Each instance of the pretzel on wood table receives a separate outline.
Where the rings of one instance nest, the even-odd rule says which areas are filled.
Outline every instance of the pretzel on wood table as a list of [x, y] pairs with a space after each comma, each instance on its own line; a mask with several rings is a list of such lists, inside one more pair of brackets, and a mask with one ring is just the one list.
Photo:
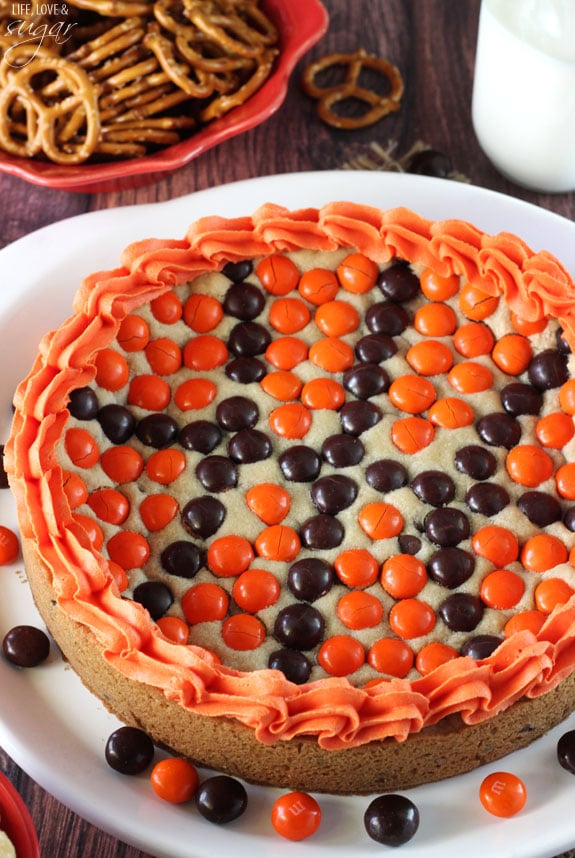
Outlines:
[[[306, 93], [318, 101], [318, 114], [322, 120], [331, 126], [339, 129], [352, 130], [363, 128], [374, 124], [390, 113], [399, 110], [404, 88], [403, 78], [397, 67], [383, 58], [371, 56], [361, 49], [353, 53], [334, 53], [321, 58], [308, 65], [302, 74], [302, 84]], [[359, 79], [363, 69], [369, 69], [378, 73], [388, 80], [391, 87], [390, 92], [384, 95], [359, 85]], [[344, 81], [332, 86], [319, 86], [316, 82], [316, 77], [322, 72], [335, 66], [342, 66], [347, 68]], [[359, 101], [367, 105], [367, 111], [356, 117], [344, 116], [333, 109], [337, 105], [348, 100]]]

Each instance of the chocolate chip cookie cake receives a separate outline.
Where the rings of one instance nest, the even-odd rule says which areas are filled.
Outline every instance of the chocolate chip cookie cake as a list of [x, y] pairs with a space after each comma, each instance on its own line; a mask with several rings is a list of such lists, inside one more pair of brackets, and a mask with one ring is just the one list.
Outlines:
[[207, 766], [259, 783], [332, 793], [363, 793], [404, 788], [462, 773], [525, 745], [565, 718], [575, 706], [575, 379], [573, 368], [575, 284], [559, 261], [508, 233], [492, 236], [459, 219], [432, 222], [407, 209], [383, 210], [339, 201], [320, 208], [291, 211], [269, 203], [245, 218], [206, 217], [191, 225], [182, 240], [144, 240], [126, 248], [118, 268], [86, 277], [67, 322], [43, 339], [32, 371], [17, 389], [13, 427], [4, 460], [17, 505], [26, 567], [34, 597], [47, 626], [81, 679], [122, 721], [145, 729], [157, 743]]

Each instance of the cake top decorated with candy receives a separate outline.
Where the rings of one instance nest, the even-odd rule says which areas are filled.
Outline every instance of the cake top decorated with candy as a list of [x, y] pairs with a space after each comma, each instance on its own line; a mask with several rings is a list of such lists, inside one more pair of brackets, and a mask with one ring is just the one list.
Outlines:
[[508, 234], [492, 237], [461, 221], [432, 223], [405, 209], [386, 211], [336, 202], [319, 210], [292, 212], [268, 204], [246, 219], [207, 218], [194, 224], [182, 241], [143, 241], [126, 249], [120, 269], [88, 277], [77, 296], [74, 317], [44, 341], [36, 365], [17, 393], [14, 432], [7, 448], [8, 472], [44, 564], [49, 567], [60, 607], [96, 634], [106, 659], [126, 675], [152, 685], [196, 713], [231, 716], [254, 728], [262, 742], [314, 733], [324, 748], [339, 748], [389, 736], [401, 738], [458, 711], [469, 724], [489, 717], [521, 698], [549, 691], [574, 669], [568, 653], [573, 636], [575, 571], [570, 561], [575, 526], [573, 446], [575, 397], [571, 355], [573, 282], [558, 262]]

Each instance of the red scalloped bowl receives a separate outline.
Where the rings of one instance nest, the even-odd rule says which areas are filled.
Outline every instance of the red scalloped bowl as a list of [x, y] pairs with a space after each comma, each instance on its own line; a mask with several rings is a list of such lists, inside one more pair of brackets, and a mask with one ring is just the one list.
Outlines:
[[27, 807], [21, 796], [9, 780], [0, 771], [0, 829], [5, 831], [15, 847], [17, 858], [40, 858], [40, 850], [36, 831]]
[[0, 172], [16, 176], [36, 185], [61, 190], [89, 193], [102, 192], [148, 184], [184, 166], [198, 156], [222, 142], [254, 127], [267, 119], [278, 110], [285, 98], [290, 77], [297, 63], [326, 32], [329, 21], [327, 11], [318, 0], [262, 0], [262, 7], [278, 27], [280, 52], [272, 73], [262, 87], [243, 104], [206, 126], [186, 140], [144, 157], [112, 162], [65, 166], [39, 160], [20, 158], [0, 151]]

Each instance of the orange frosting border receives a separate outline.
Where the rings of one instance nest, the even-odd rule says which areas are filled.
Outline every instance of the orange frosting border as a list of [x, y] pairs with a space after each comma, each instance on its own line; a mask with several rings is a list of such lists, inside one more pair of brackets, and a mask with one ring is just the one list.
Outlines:
[[546, 251], [534, 252], [519, 237], [506, 233], [492, 236], [461, 220], [430, 221], [405, 208], [384, 210], [348, 202], [335, 202], [324, 206], [293, 211], [267, 203], [248, 218], [204, 217], [190, 226], [183, 240], [146, 240], [132, 244], [122, 253], [121, 267], [86, 277], [74, 300], [74, 314], [56, 331], [44, 336], [30, 374], [17, 388], [12, 432], [5, 448], [5, 465], [16, 500], [23, 537], [33, 539], [40, 559], [48, 571], [59, 606], [69, 617], [94, 632], [106, 660], [128, 678], [151, 685], [196, 714], [234, 718], [251, 728], [263, 744], [311, 734], [324, 749], [340, 749], [390, 737], [399, 741], [451, 714], [458, 712], [467, 725], [493, 717], [522, 697], [536, 697], [553, 689], [575, 669], [575, 597], [550, 615], [538, 635], [522, 631], [505, 640], [490, 657], [478, 662], [468, 657], [456, 658], [417, 680], [385, 679], [357, 689], [345, 678], [328, 678], [298, 686], [288, 681], [281, 672], [269, 669], [248, 673], [222, 666], [212, 654], [194, 645], [183, 646], [168, 642], [140, 604], [122, 599], [104, 557], [92, 549], [83, 528], [70, 511], [62, 487], [62, 473], [54, 450], [65, 426], [69, 391], [93, 380], [95, 355], [112, 341], [125, 314], [200, 273], [219, 270], [225, 262], [302, 249], [332, 250], [341, 247], [355, 248], [382, 264], [396, 256], [434, 268], [441, 275], [456, 273], [491, 294], [503, 296], [512, 310], [529, 320], [557, 316], [571, 345], [575, 348], [575, 284], [562, 264]]

